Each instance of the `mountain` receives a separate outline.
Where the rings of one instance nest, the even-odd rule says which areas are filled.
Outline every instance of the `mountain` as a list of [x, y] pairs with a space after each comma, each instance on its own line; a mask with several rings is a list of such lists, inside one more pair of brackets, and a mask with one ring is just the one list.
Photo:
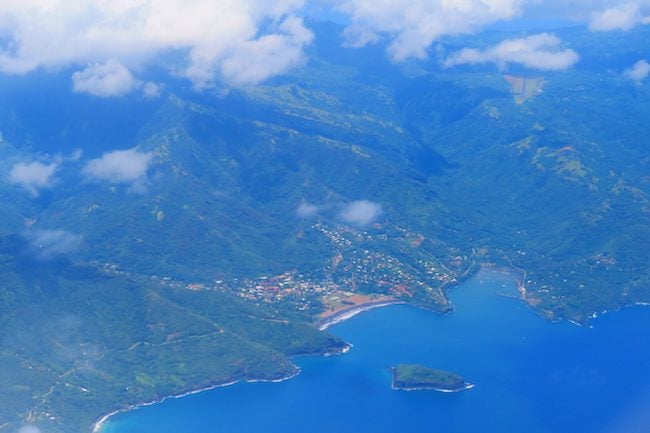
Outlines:
[[[453, 310], [446, 293], [482, 265], [508, 267], [518, 274], [522, 299], [546, 318], [586, 323], [594, 313], [650, 300], [649, 259], [642, 247], [650, 241], [647, 119], [650, 114], [649, 88], [627, 79], [621, 71], [644, 53], [648, 30], [601, 36], [600, 43], [615, 46], [618, 58], [599, 54], [577, 29], [561, 30], [561, 37], [583, 54], [583, 60], [571, 71], [540, 74], [533, 71], [472, 65], [443, 70], [436, 61], [393, 65], [379, 46], [355, 50], [340, 47], [337, 26], [314, 22], [317, 37], [307, 65], [257, 86], [197, 92], [180, 80], [165, 78], [163, 95], [156, 100], [134, 95], [107, 100], [69, 93], [68, 71], [2, 79], [0, 106], [0, 166], [6, 175], [0, 182], [0, 217], [3, 221], [0, 301], [2, 340], [3, 389], [11, 390], [2, 398], [0, 432], [11, 431], [22, 421], [46, 426], [48, 431], [86, 431], [94, 420], [112, 410], [237, 379], [275, 379], [296, 373], [289, 356], [340, 351], [345, 343], [315, 329], [326, 313], [349, 306], [355, 296], [405, 301], [438, 312]], [[91, 171], [92, 164], [116, 150], [129, 150], [121, 164], [140, 162], [144, 172], [132, 178]], [[31, 190], [9, 175], [16, 165], [35, 161], [56, 167], [48, 181]], [[447, 38], [445, 47], [486, 46], [511, 34], [488, 32], [472, 38]]]
[[48, 431], [90, 431], [93, 423], [108, 412], [182, 393], [238, 380], [276, 380], [298, 373], [289, 356], [340, 351], [345, 347], [344, 343], [315, 329], [304, 319], [294, 315], [291, 321], [273, 309], [256, 307], [223, 292], [191, 290], [175, 281], [145, 279], [71, 262], [61, 257], [48, 260], [34, 259], [30, 245], [17, 236], [5, 235], [0, 238], [0, 255], [3, 285], [1, 311], [3, 319], [0, 329], [3, 398], [0, 413], [2, 431], [12, 431], [25, 422], [35, 423]]

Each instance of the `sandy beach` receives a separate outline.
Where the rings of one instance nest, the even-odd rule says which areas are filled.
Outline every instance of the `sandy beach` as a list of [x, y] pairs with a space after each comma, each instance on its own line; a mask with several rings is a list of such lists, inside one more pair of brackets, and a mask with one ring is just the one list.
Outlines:
[[372, 309], [384, 307], [391, 305], [405, 304], [405, 301], [377, 301], [359, 305], [340, 311], [333, 315], [322, 320], [318, 325], [318, 330], [324, 330], [333, 325], [349, 319], [361, 313]]

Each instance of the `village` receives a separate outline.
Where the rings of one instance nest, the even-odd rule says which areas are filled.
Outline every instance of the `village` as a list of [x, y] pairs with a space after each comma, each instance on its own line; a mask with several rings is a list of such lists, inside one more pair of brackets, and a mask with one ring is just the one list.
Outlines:
[[[303, 312], [321, 320], [347, 310], [378, 303], [410, 302], [422, 299], [444, 306], [448, 304], [444, 290], [448, 285], [456, 283], [468, 257], [460, 255], [445, 257], [443, 261], [420, 250], [424, 237], [396, 227], [390, 235], [383, 231], [354, 231], [344, 227], [328, 227], [320, 223], [313, 226], [328, 238], [333, 248], [333, 254], [329, 262], [316, 272], [306, 274], [293, 270], [277, 275], [262, 275], [252, 278], [217, 279], [211, 282], [185, 282], [166, 276], [152, 275], [148, 278], [164, 286], [195, 291], [216, 290], [229, 292], [242, 299], [257, 304], [273, 305], [286, 309]], [[401, 260], [387, 252], [386, 244], [401, 242], [409, 255], [402, 254]], [[117, 275], [125, 275], [118, 265], [110, 263], [95, 264], [105, 272]]]
[[[369, 304], [391, 302], [407, 302], [415, 297], [427, 297], [442, 305], [449, 304], [443, 290], [447, 285], [455, 283], [462, 267], [468, 258], [461, 256], [448, 257], [446, 264], [424, 254], [414, 254], [419, 258], [407, 257], [409, 264], [381, 250], [382, 244], [396, 240], [384, 232], [352, 231], [343, 227], [330, 228], [318, 223], [314, 228], [322, 232], [331, 241], [334, 251], [330, 262], [314, 275], [307, 275], [292, 271], [274, 276], [263, 275], [253, 279], [236, 280], [229, 282], [218, 280], [214, 284], [215, 289], [232, 291], [241, 298], [258, 303], [281, 304], [285, 307], [309, 313], [322, 319], [346, 310]], [[397, 233], [410, 250], [417, 251], [425, 238], [398, 228]], [[366, 248], [358, 247], [361, 242]]]

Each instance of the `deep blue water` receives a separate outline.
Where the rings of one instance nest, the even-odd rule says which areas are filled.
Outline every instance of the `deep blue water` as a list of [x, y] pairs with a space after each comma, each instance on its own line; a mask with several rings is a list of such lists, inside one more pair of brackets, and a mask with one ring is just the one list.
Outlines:
[[[351, 432], [540, 433], [650, 433], [650, 307], [635, 307], [601, 317], [588, 329], [565, 323], [550, 323], [540, 318], [519, 301], [496, 296], [495, 291], [514, 290], [513, 282], [506, 275], [484, 272], [451, 293], [456, 311], [446, 317], [406, 306], [393, 306], [367, 312], [331, 328], [331, 332], [354, 344], [354, 348], [346, 355], [326, 358], [304, 358], [296, 360], [303, 370], [297, 378], [279, 384], [267, 383], [239, 384], [135, 410], [112, 418], [103, 433], [288, 433]], [[418, 363], [458, 372], [476, 385], [475, 389], [455, 394], [445, 394], [432, 391], [408, 392], [391, 390], [390, 366], [399, 363]]]

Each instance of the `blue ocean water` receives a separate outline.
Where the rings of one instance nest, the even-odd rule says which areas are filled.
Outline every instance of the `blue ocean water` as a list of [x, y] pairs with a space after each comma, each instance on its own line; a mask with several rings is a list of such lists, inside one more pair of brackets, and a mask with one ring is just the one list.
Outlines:
[[[297, 378], [281, 383], [243, 383], [153, 405], [115, 416], [104, 428], [103, 433], [330, 433], [374, 432], [517, 433], [650, 433], [650, 307], [634, 307], [598, 318], [591, 330], [568, 323], [550, 323], [540, 318], [519, 301], [498, 296], [494, 293], [514, 290], [514, 282], [504, 274], [483, 272], [451, 293], [456, 310], [452, 315], [442, 316], [407, 306], [393, 306], [367, 312], [329, 329], [355, 346], [346, 356], [302, 358], [296, 360], [303, 370]], [[408, 392], [391, 390], [390, 366], [398, 363], [418, 363], [458, 372], [477, 386], [473, 389], [453, 395], [430, 391]]]

